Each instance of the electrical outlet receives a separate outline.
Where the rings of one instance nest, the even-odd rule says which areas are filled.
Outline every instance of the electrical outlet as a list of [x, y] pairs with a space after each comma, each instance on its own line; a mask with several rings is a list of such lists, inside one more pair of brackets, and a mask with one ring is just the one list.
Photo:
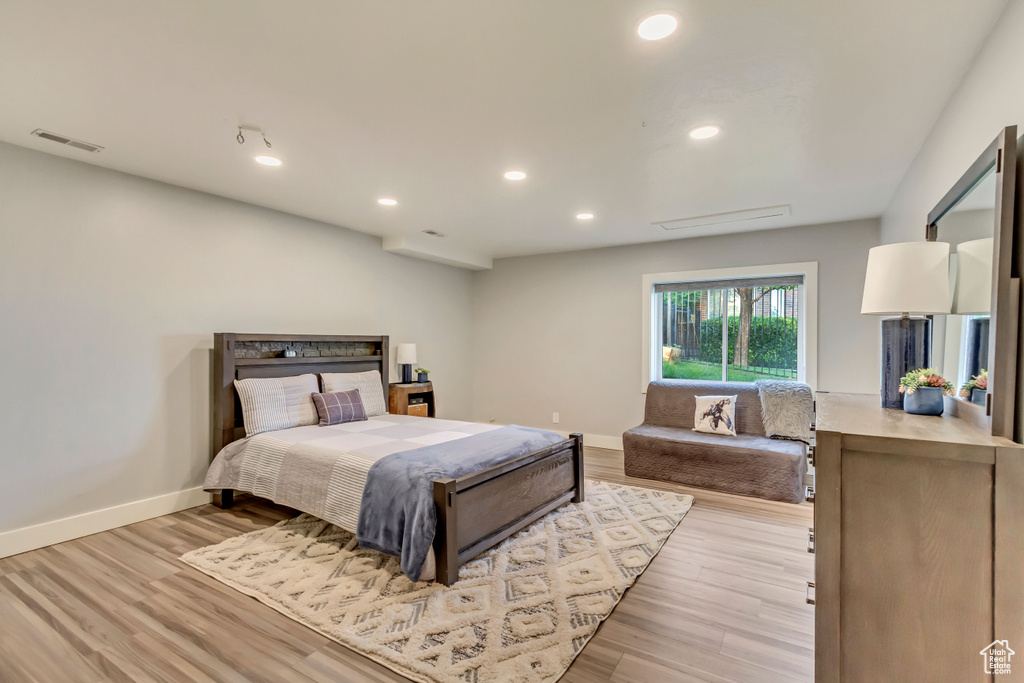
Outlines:
[[555, 411], [552, 415], [552, 421], [555, 425], [559, 423], [559, 413]]

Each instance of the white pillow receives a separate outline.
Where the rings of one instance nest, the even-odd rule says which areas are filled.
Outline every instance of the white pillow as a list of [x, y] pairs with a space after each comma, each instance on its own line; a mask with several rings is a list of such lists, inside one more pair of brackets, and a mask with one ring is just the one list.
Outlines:
[[354, 373], [321, 373], [325, 393], [332, 393], [358, 389], [366, 417], [380, 416], [388, 413], [388, 407], [383, 392], [381, 373], [376, 370]]
[[737, 436], [735, 412], [737, 400], [737, 396], [695, 396], [695, 404], [694, 431], [713, 434]]
[[319, 390], [316, 376], [312, 374], [279, 378], [253, 378], [234, 381], [241, 403], [246, 436], [293, 427], [318, 424], [319, 418], [311, 396]]

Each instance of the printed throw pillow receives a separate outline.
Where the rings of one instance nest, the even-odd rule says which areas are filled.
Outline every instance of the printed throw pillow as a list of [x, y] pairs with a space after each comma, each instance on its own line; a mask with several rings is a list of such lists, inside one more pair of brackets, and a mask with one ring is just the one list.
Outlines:
[[733, 396], [695, 396], [695, 404], [694, 431], [712, 434], [737, 436], [735, 410], [738, 396]]
[[246, 436], [298, 426], [315, 425], [318, 419], [316, 410], [310, 395], [319, 390], [316, 376], [310, 373], [298, 376], [275, 378], [252, 378], [233, 381], [241, 403]]
[[326, 426], [351, 422], [368, 420], [358, 390], [353, 389], [345, 392], [327, 393], [315, 393], [311, 395], [319, 416], [319, 426]]
[[377, 369], [363, 372], [349, 373], [323, 373], [321, 377], [324, 385], [324, 391], [328, 393], [347, 391], [354, 389], [358, 390], [367, 417], [373, 417], [388, 414], [388, 407], [384, 397], [381, 374]]

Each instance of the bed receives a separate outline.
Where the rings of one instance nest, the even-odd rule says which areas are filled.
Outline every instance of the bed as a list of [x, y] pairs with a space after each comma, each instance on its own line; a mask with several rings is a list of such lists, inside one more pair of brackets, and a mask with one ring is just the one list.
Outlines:
[[[251, 378], [292, 378], [306, 374], [379, 372], [384, 396], [388, 388], [388, 336], [328, 336], [219, 333], [215, 335], [213, 366], [213, 460], [207, 481], [213, 483], [214, 504], [223, 508], [232, 506], [234, 490], [242, 490], [312, 514], [353, 532], [360, 510], [360, 498], [369, 468], [378, 460], [428, 444], [434, 449], [457, 449], [459, 440], [469, 437], [463, 448], [496, 426], [402, 415], [381, 415], [362, 422], [323, 427], [302, 426], [246, 437], [234, 381]], [[436, 524], [432, 545], [433, 579], [447, 586], [456, 582], [460, 566], [565, 503], [583, 501], [583, 435], [575, 434], [537, 449], [517, 453], [485, 468], [431, 481]]]

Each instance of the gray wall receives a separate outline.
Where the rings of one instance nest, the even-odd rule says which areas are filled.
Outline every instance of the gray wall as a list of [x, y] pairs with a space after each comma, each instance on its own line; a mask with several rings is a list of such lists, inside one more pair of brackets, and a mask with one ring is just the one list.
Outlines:
[[421, 361], [436, 373], [440, 416], [472, 419], [470, 399], [470, 272], [385, 253], [378, 238], [0, 143], [0, 434], [0, 532], [199, 486], [209, 460], [209, 352], [214, 331], [391, 335], [392, 342], [416, 341]]
[[560, 412], [558, 430], [616, 437], [642, 420], [641, 367], [642, 338], [641, 281], [643, 274], [739, 266], [818, 261], [818, 389], [876, 393], [879, 385], [879, 319], [859, 315], [868, 249], [879, 242], [878, 220], [861, 221], [584, 251], [495, 260], [494, 269], [474, 275], [474, 419], [552, 428], [552, 412]]
[[974, 62], [941, 114], [885, 211], [882, 220], [882, 241], [887, 243], [923, 240], [927, 214], [1006, 125], [1018, 125], [1018, 135], [1024, 134], [1024, 89], [1021, 85], [1024, 68], [1024, 0], [1011, 0], [990, 35], [983, 44]]
[[612, 436], [641, 421], [639, 284], [644, 273], [803, 261], [819, 261], [819, 387], [828, 390], [877, 391], [878, 321], [858, 315], [867, 249], [878, 242], [877, 220], [499, 260], [493, 271], [476, 273], [384, 253], [377, 238], [304, 219], [0, 143], [0, 428], [5, 438], [0, 463], [0, 532], [200, 486], [209, 459], [209, 359], [213, 331], [389, 334], [394, 342], [416, 341], [421, 361], [434, 372], [440, 416], [551, 427], [551, 412], [561, 412], [560, 430]]

